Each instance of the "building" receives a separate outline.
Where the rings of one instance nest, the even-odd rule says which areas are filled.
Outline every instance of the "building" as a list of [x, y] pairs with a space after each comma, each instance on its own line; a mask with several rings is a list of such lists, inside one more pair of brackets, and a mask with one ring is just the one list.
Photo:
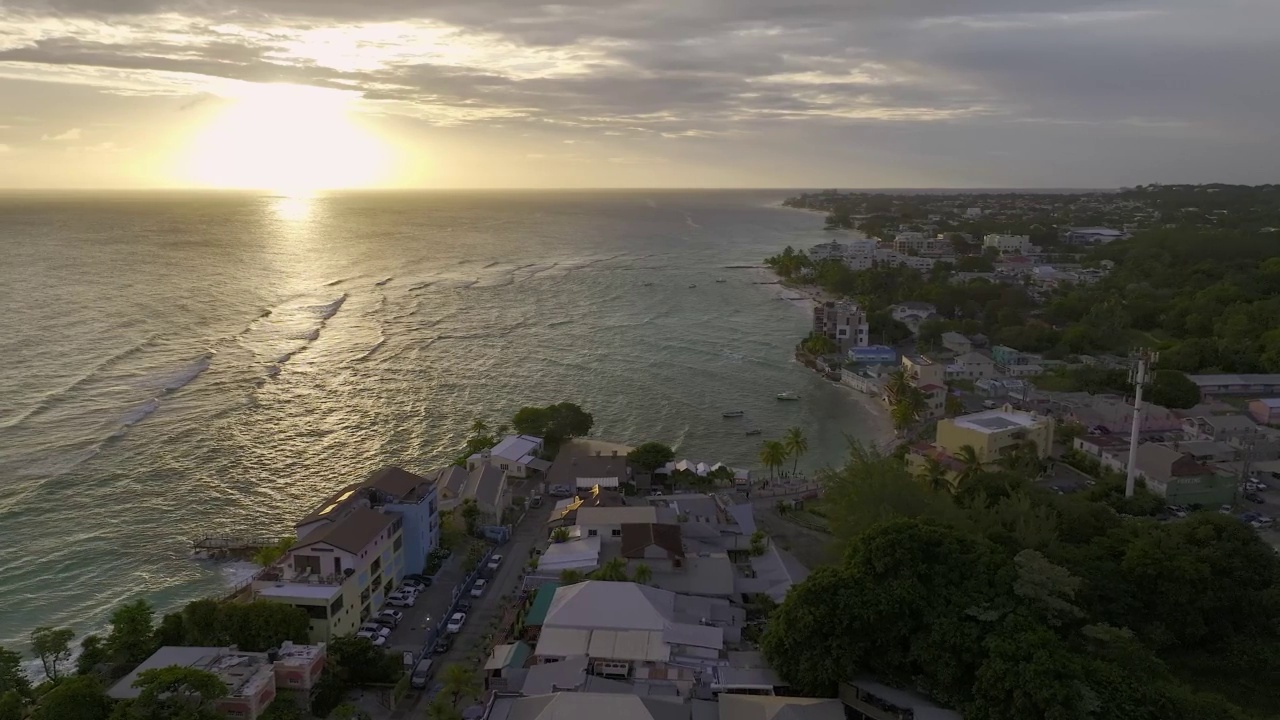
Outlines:
[[982, 216], [984, 210], [974, 207], [976, 208], [967, 208], [965, 212], [965, 217], [970, 218], [978, 218]]
[[[1129, 434], [1132, 428], [1133, 406], [1117, 396], [1073, 393], [1053, 402], [1057, 414], [1092, 431]], [[1140, 415], [1139, 433], [1157, 433], [1176, 432], [1181, 430], [1183, 421], [1172, 411], [1165, 407], [1145, 402]]]
[[1079, 227], [1075, 228], [1067, 228], [1063, 237], [1067, 243], [1076, 244], [1103, 244], [1127, 237], [1127, 233], [1121, 230], [1099, 227]]
[[[942, 417], [945, 413], [946, 382], [946, 366], [921, 356], [903, 355], [901, 362], [901, 367], [914, 386], [924, 394], [926, 408], [920, 419], [925, 420]], [[892, 404], [893, 398], [885, 398]]]
[[638, 523], [622, 525], [620, 536], [622, 557], [628, 560], [641, 561], [652, 569], [669, 571], [683, 568], [686, 561], [680, 526], [672, 523]]
[[403, 534], [404, 542], [404, 574], [420, 573], [425, 566], [427, 556], [438, 547], [440, 534], [438, 490], [435, 480], [424, 478], [399, 468], [388, 467], [375, 472], [364, 485], [373, 495], [374, 503], [380, 505], [385, 512], [399, 513], [404, 522]]
[[995, 364], [991, 357], [982, 352], [970, 351], [957, 356], [946, 366], [945, 373], [947, 379], [964, 379], [974, 381], [995, 377]]
[[859, 678], [840, 685], [838, 693], [840, 700], [851, 713], [845, 716], [857, 720], [964, 720], [960, 714], [940, 707], [918, 694], [886, 686], [869, 678]]
[[718, 711], [717, 720], [845, 720], [845, 706], [840, 699], [792, 697], [722, 693], [718, 699]]
[[829, 242], [816, 245], [811, 248], [807, 253], [810, 259], [816, 262], [830, 260], [836, 260], [843, 259], [848, 251], [848, 247], [833, 239]]
[[884, 345], [870, 345], [865, 347], [858, 347], [850, 348], [847, 354], [850, 361], [856, 363], [869, 363], [876, 364], [883, 363], [898, 364], [898, 353], [894, 348]]
[[509, 478], [525, 478], [546, 472], [552, 464], [540, 457], [543, 447], [543, 440], [534, 436], [518, 435], [508, 435], [492, 448], [470, 456], [467, 461], [467, 470], [472, 471], [479, 465], [485, 463], [494, 465], [506, 473]]
[[1260, 434], [1260, 429], [1253, 419], [1244, 415], [1233, 415], [1201, 416], [1187, 418], [1182, 421], [1181, 428], [1189, 439], [1227, 441], [1252, 437]]
[[952, 456], [956, 455], [964, 445], [972, 446], [982, 462], [993, 462], [1006, 454], [1016, 446], [1027, 441], [1035, 442], [1040, 458], [1047, 458], [1053, 447], [1054, 423], [1051, 417], [1015, 410], [1007, 404], [1001, 409], [984, 411], [954, 418], [941, 420], [938, 424], [936, 445]]
[[460, 505], [464, 500], [471, 499], [492, 522], [500, 522], [503, 513], [509, 504], [509, 491], [505, 472], [495, 465], [488, 462], [477, 463], [470, 471], [456, 466], [447, 467], [441, 474], [439, 478], [441, 505], [444, 509], [451, 509]]
[[1148, 490], [1164, 498], [1172, 505], [1201, 505], [1211, 507], [1232, 503], [1237, 489], [1236, 478], [1232, 475], [1218, 474], [1211, 468], [1199, 462], [1191, 455], [1162, 444], [1146, 443], [1138, 446], [1134, 461], [1137, 475], [1143, 478]]
[[559, 485], [569, 488], [574, 491], [587, 490], [595, 488], [617, 491], [622, 484], [632, 482], [632, 471], [627, 462], [626, 452], [618, 450], [610, 450], [608, 454], [588, 455], [566, 452], [562, 450], [547, 473], [547, 483], [552, 486]]
[[918, 332], [920, 324], [927, 320], [938, 318], [936, 306], [929, 303], [914, 301], [908, 301], [889, 307], [893, 319], [906, 325], [913, 333]]
[[1263, 398], [1251, 401], [1248, 406], [1248, 411], [1251, 417], [1258, 423], [1264, 425], [1280, 424], [1280, 397], [1274, 398]]
[[691, 720], [690, 706], [678, 697], [643, 696], [616, 691], [610, 692], [558, 692], [520, 697], [500, 697], [495, 700], [487, 720], [620, 720]]
[[278, 688], [308, 692], [318, 683], [326, 661], [325, 645], [296, 645], [286, 641], [277, 653], [257, 653], [240, 651], [233, 647], [196, 647], [164, 646], [110, 687], [106, 695], [117, 700], [137, 699], [141, 690], [133, 686], [140, 674], [148, 670], [177, 666], [207, 671], [217, 676], [226, 687], [226, 695], [214, 701], [214, 707], [228, 717], [256, 720], [276, 698]]
[[1013, 235], [991, 234], [984, 237], [983, 248], [995, 248], [1003, 255], [1027, 255], [1032, 253], [1034, 248], [1028, 235]]
[[903, 255], [929, 255], [952, 251], [951, 243], [945, 239], [916, 232], [905, 232], [897, 235], [893, 242], [893, 251]]
[[1280, 374], [1202, 374], [1188, 376], [1200, 389], [1202, 400], [1217, 396], [1258, 395], [1280, 394]]
[[869, 337], [869, 326], [866, 314], [856, 304], [844, 301], [837, 302], [828, 301], [815, 305], [813, 312], [813, 332], [824, 336], [835, 342], [838, 349], [842, 353], [853, 347], [867, 347]]
[[605, 542], [621, 542], [623, 525], [658, 523], [658, 512], [654, 506], [639, 506], [607, 507], [580, 507], [577, 511], [576, 525], [580, 528], [583, 538], [599, 537]]
[[307, 612], [311, 620], [310, 636], [313, 641], [327, 641], [333, 637], [353, 633], [364, 619], [381, 606], [386, 595], [399, 584], [405, 574], [403, 516], [397, 512], [384, 512], [372, 504], [379, 496], [356, 483], [325, 499], [319, 509], [306, 517], [295, 526], [297, 541], [278, 562], [259, 573], [251, 584], [255, 598], [290, 604]]
[[962, 334], [957, 332], [944, 332], [941, 336], [942, 343], [945, 348], [959, 354], [969, 353], [974, 349], [974, 345], [969, 338]]

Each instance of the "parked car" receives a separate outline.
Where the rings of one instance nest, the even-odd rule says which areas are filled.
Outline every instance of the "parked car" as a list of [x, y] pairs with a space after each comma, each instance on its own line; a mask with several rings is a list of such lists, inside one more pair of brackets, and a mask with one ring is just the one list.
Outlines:
[[536, 494], [530, 498], [529, 505], [530, 508], [538, 508], [542, 506], [543, 500], [542, 495]]
[[1173, 517], [1183, 518], [1187, 517], [1188, 512], [1179, 506], [1167, 506], [1166, 509]]
[[393, 629], [396, 627], [396, 622], [388, 618], [375, 616], [371, 616], [368, 621], [370, 623], [376, 624], [382, 627]]
[[399, 623], [403, 621], [404, 617], [403, 613], [394, 610], [384, 609], [374, 615], [372, 619], [375, 621], [383, 620], [388, 621], [394, 626], [398, 626]]
[[446, 631], [450, 633], [459, 633], [467, 618], [466, 614], [462, 612], [457, 612], [452, 615], [446, 626]]
[[384, 637], [388, 637], [391, 633], [391, 629], [375, 622], [365, 622], [359, 627], [359, 631], [371, 633]]
[[504, 556], [495, 554], [489, 560], [486, 567], [490, 572], [495, 571], [499, 568]]
[[405, 576], [405, 580], [411, 580], [421, 584], [426, 587], [430, 587], [433, 583], [432, 577], [426, 575], [414, 573]]
[[477, 579], [472, 586], [470, 593], [471, 597], [478, 598], [482, 596], [487, 585], [487, 581], [483, 579]]
[[400, 590], [409, 590], [420, 593], [427, 589], [426, 585], [413, 580], [406, 579], [400, 587]]
[[1265, 500], [1258, 495], [1253, 493], [1247, 493], [1243, 496], [1248, 500], [1256, 504], [1265, 504]]
[[574, 494], [572, 490], [568, 486], [562, 485], [553, 485], [549, 490], [549, 494], [554, 497], [567, 497]]
[[433, 653], [438, 655], [448, 652], [451, 648], [453, 644], [453, 635], [445, 634], [438, 639], [433, 648]]
[[367, 639], [375, 646], [380, 647], [386, 644], [386, 637], [381, 635], [366, 631], [356, 632], [355, 637]]
[[433, 660], [429, 657], [424, 656], [414, 667], [411, 674], [411, 687], [415, 689], [425, 689], [431, 677], [432, 671]]
[[465, 613], [470, 612], [472, 607], [470, 602], [464, 600], [457, 603], [457, 611]]
[[1231, 505], [1221, 505], [1218, 511], [1222, 514], [1231, 514], [1232, 510]]
[[401, 608], [413, 607], [416, 603], [416, 597], [411, 594], [402, 594], [404, 595], [393, 594], [386, 599], [385, 604], [392, 607], [403, 607]]

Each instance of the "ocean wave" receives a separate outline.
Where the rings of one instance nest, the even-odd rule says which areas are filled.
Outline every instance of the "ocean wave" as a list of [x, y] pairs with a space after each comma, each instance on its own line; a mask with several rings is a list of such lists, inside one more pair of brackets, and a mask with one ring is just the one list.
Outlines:
[[342, 295], [329, 303], [317, 306], [313, 306], [309, 309], [317, 314], [320, 320], [326, 321], [334, 317], [348, 298], [348, 293], [343, 293]]
[[294, 339], [303, 340], [309, 344], [317, 340], [320, 334], [320, 328], [314, 328], [309, 331], [292, 336]]
[[206, 370], [210, 367], [214, 353], [211, 351], [205, 353], [190, 366], [181, 373], [173, 378], [163, 386], [164, 393], [172, 393], [184, 387], [193, 381]]
[[[281, 369], [280, 364], [272, 364], [267, 367], [266, 372], [266, 377], [275, 377], [280, 373]], [[287, 362], [288, 358], [293, 354], [289, 353], [284, 356], [283, 362]]]
[[482, 266], [481, 270], [482, 269], [487, 269], [495, 266], [500, 263], [497, 262], [499, 261], [492, 261]]
[[363, 361], [368, 359], [384, 346], [386, 342], [385, 337], [374, 344], [371, 348], [356, 359], [358, 361]]
[[432, 280], [413, 284], [406, 289], [410, 292], [428, 288], [437, 283], [437, 280]]
[[347, 282], [352, 278], [348, 277], [349, 278], [342, 278], [331, 281], [325, 284], [326, 287], [332, 287]]
[[384, 279], [375, 283], [375, 286], [381, 287], [387, 285], [390, 281], [394, 279], [394, 277], [388, 277]]
[[122, 418], [121, 423], [121, 427], [128, 428], [134, 426], [156, 411], [160, 406], [160, 399], [154, 398], [133, 409]]

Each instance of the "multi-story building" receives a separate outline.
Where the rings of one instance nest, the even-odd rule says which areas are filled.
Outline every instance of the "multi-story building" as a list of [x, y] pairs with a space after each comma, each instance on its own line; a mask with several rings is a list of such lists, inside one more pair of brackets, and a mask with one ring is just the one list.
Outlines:
[[1148, 490], [1166, 499], [1172, 505], [1202, 505], [1211, 507], [1231, 503], [1237, 490], [1236, 478], [1233, 474], [1217, 473], [1211, 468], [1199, 462], [1190, 454], [1162, 444], [1145, 443], [1138, 446], [1135, 458], [1136, 474], [1144, 480]]
[[[925, 398], [926, 409], [920, 419], [928, 420], [942, 417], [945, 413], [946, 383], [946, 366], [923, 356], [913, 355], [903, 355], [901, 365], [907, 377], [911, 379], [913, 385], [921, 391]], [[894, 398], [885, 398], [891, 403]]]
[[277, 687], [305, 693], [310, 691], [319, 681], [327, 657], [325, 645], [296, 645], [287, 641], [274, 653], [245, 652], [232, 647], [203, 647], [163, 646], [107, 690], [108, 696], [118, 700], [136, 699], [142, 691], [133, 685], [140, 674], [148, 670], [170, 667], [192, 668], [208, 672], [218, 677], [225, 686], [225, 694], [213, 701], [213, 707], [228, 717], [256, 720], [277, 697]]
[[995, 248], [1003, 255], [1028, 255], [1034, 250], [1028, 235], [1013, 235], [991, 234], [984, 237], [983, 248]]
[[985, 411], [938, 421], [935, 445], [953, 457], [964, 445], [972, 446], [982, 462], [993, 462], [1023, 442], [1030, 441], [1035, 442], [1040, 458], [1048, 457], [1052, 447], [1054, 432], [1054, 421], [1049, 417], [1033, 413], [1014, 410], [1008, 404], [1001, 409]]
[[813, 313], [813, 331], [834, 341], [841, 354], [852, 347], [864, 347], [868, 345], [869, 327], [866, 313], [856, 304], [845, 301], [828, 301], [815, 305]]
[[387, 467], [374, 473], [365, 484], [373, 503], [387, 512], [399, 513], [404, 521], [404, 574], [421, 573], [425, 565], [427, 556], [439, 546], [440, 531], [438, 486], [434, 479], [425, 478], [395, 467]]
[[962, 354], [954, 358], [946, 368], [946, 379], [962, 379], [976, 381], [993, 377], [995, 373], [995, 367], [992, 358], [980, 352], [973, 351]]
[[353, 633], [362, 621], [381, 606], [386, 595], [397, 586], [406, 573], [404, 529], [405, 522], [403, 513], [390, 511], [381, 503], [385, 491], [357, 482], [338, 491], [295, 526], [297, 540], [280, 560], [260, 573], [251, 584], [255, 598], [290, 604], [307, 612], [310, 618], [310, 636], [313, 641], [327, 641], [333, 637]]
[[875, 363], [880, 364], [885, 363], [894, 364], [898, 363], [898, 353], [894, 348], [884, 345], [869, 345], [865, 347], [855, 347], [848, 350], [847, 354], [851, 362], [860, 363]]

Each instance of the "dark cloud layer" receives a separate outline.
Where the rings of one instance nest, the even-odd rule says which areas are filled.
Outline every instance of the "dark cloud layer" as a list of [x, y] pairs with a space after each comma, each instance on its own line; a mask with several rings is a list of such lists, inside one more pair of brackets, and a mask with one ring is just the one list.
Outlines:
[[[914, 153], [904, 164], [952, 166], [982, 162], [1013, 180], [1058, 184], [1042, 167], [1057, 158], [1074, 173], [1129, 181], [1128, 167], [1192, 174], [1208, 153], [1212, 174], [1255, 173], [1259, 158], [1279, 161], [1280, 45], [1271, 36], [1280, 23], [1280, 1], [1226, 0], [1211, 7], [1191, 0], [654, 0], [444, 0], [426, 3], [418, 0], [11, 0], [0, 7], [0, 68], [101, 68], [183, 74], [259, 82], [282, 81], [356, 90], [400, 113], [444, 124], [524, 123], [588, 135], [681, 137], [712, 142], [771, 134], [773, 140], [807, 136], [852, 146], [873, 141], [898, 153]], [[297, 49], [333, 27], [371, 32], [349, 51], [367, 50], [370, 63]], [[1020, 165], [1007, 157], [1013, 151], [1036, 160]], [[391, 24], [384, 36], [367, 29], [378, 22]], [[1110, 152], [1081, 153], [1081, 141]], [[1093, 171], [1077, 167], [1086, 155], [1095, 163]], [[1186, 164], [1168, 160], [1181, 147]]]

